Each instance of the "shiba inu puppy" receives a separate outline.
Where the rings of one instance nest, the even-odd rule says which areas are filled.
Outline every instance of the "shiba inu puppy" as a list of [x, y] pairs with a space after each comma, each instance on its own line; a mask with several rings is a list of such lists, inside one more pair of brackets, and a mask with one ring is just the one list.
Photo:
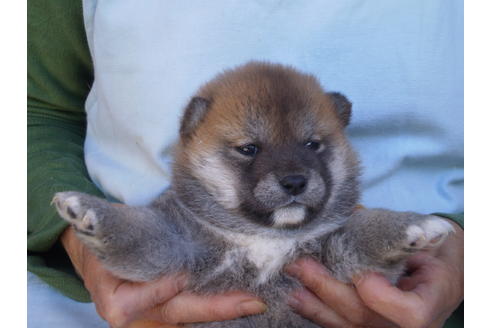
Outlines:
[[344, 129], [350, 122], [351, 104], [342, 94], [325, 92], [314, 77], [285, 66], [266, 63], [252, 62], [221, 74], [200, 89], [186, 107], [181, 124], [179, 144], [176, 149], [171, 187], [146, 207], [115, 207], [105, 200], [77, 192], [56, 193], [53, 201], [60, 215], [72, 225], [81, 239], [115, 275], [128, 280], [141, 281], [151, 280], [170, 273], [185, 271], [190, 273], [191, 279], [189, 289], [199, 293], [215, 293], [235, 289], [247, 290], [260, 296], [269, 306], [266, 313], [225, 322], [205, 323], [190, 325], [196, 327], [317, 327], [313, 323], [291, 311], [286, 302], [286, 295], [300, 284], [281, 269], [300, 256], [309, 255], [320, 260], [336, 278], [346, 282], [356, 273], [368, 270], [380, 272], [395, 282], [404, 269], [405, 259], [413, 252], [439, 244], [452, 229], [451, 225], [438, 217], [407, 212], [355, 208], [359, 197], [359, 162], [344, 133]]

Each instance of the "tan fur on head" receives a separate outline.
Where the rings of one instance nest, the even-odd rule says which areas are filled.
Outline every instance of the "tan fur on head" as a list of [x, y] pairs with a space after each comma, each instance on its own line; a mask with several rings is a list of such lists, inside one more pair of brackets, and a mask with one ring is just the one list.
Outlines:
[[[266, 120], [262, 118], [266, 106], [280, 106], [284, 103], [289, 101], [293, 94], [281, 88], [288, 84], [289, 89], [294, 89], [300, 94], [305, 95], [302, 100], [304, 106], [315, 115], [314, 119], [319, 123], [319, 133], [342, 133], [343, 127], [341, 127], [333, 105], [328, 98], [315, 77], [301, 73], [292, 68], [280, 65], [253, 62], [232, 70], [225, 71], [200, 89], [197, 95], [211, 101], [211, 107], [195, 134], [199, 137], [197, 141], [211, 147], [222, 139], [227, 138], [231, 143], [240, 144], [249, 138], [243, 134], [247, 119], [256, 118], [257, 129], [260, 133], [264, 131], [269, 131], [268, 139], [273, 140], [282, 138], [281, 131], [276, 124], [280, 118], [273, 110]], [[293, 125], [297, 124], [296, 120], [292, 120]]]

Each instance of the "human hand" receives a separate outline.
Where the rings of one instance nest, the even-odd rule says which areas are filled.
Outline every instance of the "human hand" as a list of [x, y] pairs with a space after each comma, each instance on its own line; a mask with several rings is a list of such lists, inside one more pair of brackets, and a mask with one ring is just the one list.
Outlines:
[[391, 285], [384, 277], [375, 273], [367, 273], [353, 279], [355, 287], [342, 283], [331, 277], [323, 266], [311, 259], [304, 258], [287, 267], [287, 272], [299, 278], [307, 288], [296, 292], [292, 295], [291, 304], [297, 312], [324, 327], [391, 327], [399, 326], [406, 328], [441, 327], [454, 310], [463, 301], [463, 248], [464, 232], [457, 224], [453, 223], [456, 233], [449, 236], [439, 248], [428, 252], [422, 252], [411, 257], [408, 262], [409, 275], [401, 279], [396, 287]]
[[267, 308], [259, 299], [251, 295], [237, 291], [229, 292], [222, 295], [200, 296], [184, 291], [188, 279], [185, 274], [169, 275], [151, 282], [131, 282], [116, 277], [103, 267], [101, 263], [77, 238], [71, 226], [62, 235], [61, 240], [71, 260], [89, 292], [99, 314], [103, 318], [114, 328], [127, 327], [135, 328], [140, 327], [178, 327], [173, 324], [198, 322], [230, 320], [239, 317], [264, 312]]

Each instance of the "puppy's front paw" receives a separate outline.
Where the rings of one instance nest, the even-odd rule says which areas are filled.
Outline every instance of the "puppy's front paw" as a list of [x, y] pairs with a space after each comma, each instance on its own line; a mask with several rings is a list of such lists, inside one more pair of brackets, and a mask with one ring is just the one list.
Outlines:
[[408, 252], [413, 252], [428, 248], [436, 247], [442, 243], [450, 233], [454, 232], [454, 228], [447, 220], [431, 215], [420, 221], [409, 226], [406, 230], [406, 239], [403, 246], [404, 250]]
[[84, 195], [74, 192], [60, 192], [55, 195], [52, 201], [61, 217], [71, 224], [77, 232], [89, 236], [95, 236], [97, 226], [98, 222], [95, 210], [90, 208], [84, 200]]

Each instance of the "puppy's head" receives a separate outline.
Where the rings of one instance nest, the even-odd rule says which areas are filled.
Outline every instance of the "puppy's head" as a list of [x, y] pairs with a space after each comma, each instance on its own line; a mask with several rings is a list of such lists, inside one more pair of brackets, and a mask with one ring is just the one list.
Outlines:
[[202, 87], [186, 108], [180, 129], [181, 141], [177, 156], [177, 168], [195, 178], [222, 207], [242, 220], [277, 228], [289, 228], [298, 227], [316, 219], [321, 219], [343, 214], [352, 208], [358, 196], [356, 179], [358, 174], [357, 160], [346, 140], [343, 130], [350, 120], [351, 104], [342, 94], [324, 92], [315, 78], [285, 66], [254, 62], [223, 73]]

